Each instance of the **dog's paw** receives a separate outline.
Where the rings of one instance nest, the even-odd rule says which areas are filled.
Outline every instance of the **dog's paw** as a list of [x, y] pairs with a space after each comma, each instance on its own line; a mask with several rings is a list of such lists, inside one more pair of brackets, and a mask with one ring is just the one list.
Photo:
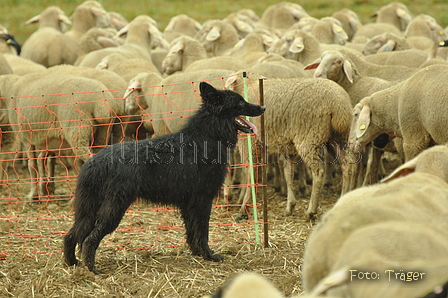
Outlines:
[[210, 255], [207, 259], [208, 259], [215, 262], [222, 262], [224, 261], [224, 257], [222, 255], [218, 254], [214, 254]]

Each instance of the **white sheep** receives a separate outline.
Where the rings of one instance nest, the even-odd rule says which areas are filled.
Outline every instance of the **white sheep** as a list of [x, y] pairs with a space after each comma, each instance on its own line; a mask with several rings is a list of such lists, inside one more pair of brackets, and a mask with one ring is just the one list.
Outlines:
[[152, 129], [148, 131], [148, 127], [144, 127], [143, 122], [142, 112], [148, 108], [146, 98], [155, 95], [154, 90], [156, 90], [156, 86], [159, 86], [163, 78], [158, 74], [154, 72], [144, 72], [140, 73], [130, 80], [126, 90], [123, 96], [125, 99], [125, 108], [126, 114], [131, 116], [126, 119], [126, 125], [124, 131], [126, 137], [130, 138], [140, 139], [147, 138], [155, 133]]
[[[311, 291], [319, 281], [329, 274], [338, 260], [342, 248], [346, 240], [356, 231], [363, 227], [379, 223], [384, 223], [392, 221], [402, 221], [408, 223], [432, 224], [446, 231], [448, 227], [444, 226], [446, 214], [448, 214], [448, 164], [448, 148], [444, 145], [439, 145], [424, 151], [420, 154], [399, 167], [382, 181], [387, 183], [359, 188], [346, 194], [340, 198], [333, 208], [324, 215], [319, 223], [313, 230], [307, 241], [303, 264], [303, 284], [306, 292]], [[394, 179], [406, 175], [405, 177]]]
[[171, 43], [170, 50], [162, 62], [162, 68], [164, 74], [170, 75], [177, 71], [183, 71], [195, 61], [208, 58], [206, 51], [202, 43], [195, 39], [186, 35], [184, 35], [174, 39]]
[[415, 68], [402, 65], [381, 65], [369, 62], [365, 59], [363, 55], [347, 48], [341, 48], [337, 49], [345, 55], [356, 65], [358, 70], [361, 75], [372, 77], [377, 77], [388, 81], [403, 80], [408, 78], [417, 72], [420, 68]]
[[408, 43], [405, 38], [392, 33], [386, 32], [375, 36], [370, 39], [365, 45], [362, 52], [365, 56], [378, 53], [394, 51], [400, 51], [404, 50], [411, 49], [411, 47]]
[[104, 48], [111, 47], [118, 47], [124, 43], [119, 39], [115, 38], [117, 31], [113, 28], [106, 28], [94, 27], [90, 29], [81, 37], [79, 45], [77, 59], [74, 63], [74, 65], [78, 65], [83, 58], [90, 52]]
[[[422, 64], [427, 61], [431, 59], [427, 52], [418, 49], [412, 48], [407, 50], [377, 53], [373, 55], [369, 55], [364, 58], [368, 62], [377, 64], [382, 65], [397, 65], [409, 67], [414, 68], [422, 68]], [[434, 57], [437, 55], [435, 53]]]
[[319, 42], [316, 37], [311, 34], [299, 29], [294, 30], [288, 30], [281, 36], [279, 40], [274, 43], [267, 51], [267, 53], [273, 53], [278, 54], [288, 59], [295, 60], [300, 62], [306, 65], [306, 64], [310, 63], [320, 57], [322, 50]]
[[189, 65], [184, 71], [187, 72], [193, 72], [206, 69], [222, 69], [231, 70], [235, 71], [242, 68], [248, 68], [249, 66], [244, 60], [236, 57], [231, 56], [227, 56], [219, 56], [198, 60]]
[[13, 71], [8, 62], [3, 56], [3, 55], [0, 54], [0, 75], [7, 74], [13, 74]]
[[377, 11], [370, 15], [370, 17], [376, 17], [376, 23], [388, 23], [393, 25], [399, 29], [402, 33], [413, 18], [412, 12], [410, 12], [405, 4], [398, 2], [392, 2], [387, 5], [383, 6]]
[[3, 54], [3, 56], [7, 61], [11, 67], [13, 71], [14, 74], [20, 75], [24, 75], [29, 73], [38, 72], [42, 72], [48, 69], [44, 66], [38, 63], [32, 61], [28, 59], [22, 57], [15, 54], [11, 54], [7, 53], [9, 54]]
[[256, 29], [248, 34], [245, 38], [241, 40], [230, 50], [225, 54], [232, 56], [237, 57], [243, 60], [250, 65], [254, 64], [257, 60], [266, 55], [266, 52], [273, 44], [278, 38], [273, 34], [269, 31], [264, 29]]
[[[304, 69], [311, 69], [316, 68], [314, 75], [317, 78], [326, 78], [336, 82], [347, 91], [351, 99], [352, 106], [354, 106], [363, 98], [370, 95], [375, 92], [385, 89], [399, 82], [397, 81], [388, 81], [375, 77], [371, 77], [360, 75], [357, 67], [349, 58], [340, 51], [333, 50], [323, 52], [322, 56]], [[381, 152], [377, 147], [369, 151], [369, 159], [367, 163], [367, 172], [363, 184], [364, 185], [377, 182], [378, 172], [380, 166], [382, 153], [385, 151], [395, 151], [394, 145], [382, 146]], [[355, 187], [358, 183], [353, 180], [351, 187]], [[354, 169], [355, 172], [361, 169]]]
[[[35, 198], [39, 195], [47, 194], [48, 190], [42, 180], [45, 176], [43, 166], [46, 155], [53, 153], [58, 156], [61, 150], [70, 148], [73, 152], [77, 163], [81, 164], [91, 156], [91, 148], [93, 144], [100, 146], [107, 144], [107, 139], [95, 139], [95, 131], [97, 126], [106, 126], [112, 124], [117, 116], [111, 106], [113, 97], [104, 85], [96, 80], [85, 78], [80, 76], [45, 73], [33, 73], [24, 76], [6, 75], [0, 77], [0, 92], [3, 99], [1, 104], [8, 110], [8, 120], [12, 130], [16, 132], [18, 141], [28, 154], [30, 175], [32, 183], [28, 197]], [[36, 97], [40, 98], [37, 102]]]
[[313, 28], [311, 30], [311, 34], [316, 37], [319, 42], [325, 44], [332, 44], [345, 45], [348, 39], [348, 35], [344, 30], [340, 21], [332, 17], [324, 17], [314, 24]]
[[170, 21], [163, 31], [163, 36], [168, 42], [172, 42], [176, 38], [182, 36], [186, 36], [193, 37], [201, 29], [202, 25], [191, 17], [185, 14], [180, 14], [171, 18]]
[[72, 64], [76, 61], [78, 50], [78, 44], [62, 32], [61, 24], [71, 24], [68, 18], [62, 10], [56, 6], [50, 6], [38, 15], [28, 20], [25, 24], [30, 24], [39, 22], [39, 27], [24, 43], [22, 47], [21, 56], [25, 58], [40, 64], [46, 67], [62, 64]]
[[403, 147], [405, 160], [409, 160], [425, 149], [434, 144], [440, 144], [448, 142], [448, 134], [444, 128], [447, 124], [445, 117], [448, 109], [444, 103], [448, 97], [445, 91], [445, 83], [448, 79], [445, 65], [433, 65], [421, 70], [408, 79], [387, 89], [375, 93], [361, 100], [355, 107], [353, 111], [354, 116], [351, 129], [349, 141], [355, 152], [363, 149], [365, 145], [382, 133], [386, 133], [393, 137], [403, 138]]
[[285, 30], [287, 29], [296, 22], [300, 20], [301, 18], [310, 16], [308, 14], [302, 6], [296, 3], [283, 1], [276, 4], [271, 5], [265, 9], [257, 25], [268, 29], [281, 29]]
[[387, 33], [391, 33], [395, 34], [399, 36], [403, 33], [395, 26], [391, 24], [387, 23], [368, 23], [359, 28], [354, 35], [352, 39], [353, 44], [354, 43], [359, 43], [364, 44], [373, 37], [380, 34]]
[[107, 70], [115, 73], [122, 77], [127, 83], [130, 80], [138, 74], [142, 72], [151, 72], [155, 73], [160, 76], [160, 72], [152, 62], [146, 59], [138, 58], [127, 58], [119, 53], [114, 53], [104, 57], [98, 64], [95, 68], [102, 70]]
[[90, 29], [94, 27], [101, 27], [103, 28], [110, 27], [110, 19], [100, 2], [96, 1], [85, 1], [76, 7], [75, 11], [71, 17], [72, 21], [72, 25], [71, 30], [65, 32], [65, 35], [71, 38], [78, 44], [85, 33]]
[[347, 34], [348, 36], [348, 41], [351, 41], [354, 35], [358, 29], [362, 27], [362, 24], [356, 12], [346, 8], [343, 8], [333, 13], [331, 16], [332, 17], [340, 21], [343, 29]]
[[111, 11], [110, 11], [106, 13], [106, 14], [109, 20], [111, 27], [118, 31], [125, 27], [129, 22], [123, 15], [117, 12]]
[[[408, 43], [413, 47], [425, 51], [430, 52], [434, 47], [434, 43], [438, 44], [440, 42], [448, 38], [448, 35], [432, 16], [424, 14], [420, 14], [413, 19], [408, 25], [404, 34]], [[444, 55], [439, 55], [445, 59], [446, 59], [446, 50], [442, 50]]]
[[238, 33], [242, 38], [246, 37], [249, 33], [253, 31], [255, 26], [257, 22], [255, 22], [249, 17], [243, 14], [237, 13], [232, 13], [227, 16], [227, 17], [223, 18], [223, 21], [225, 21], [234, 26]]
[[326, 78], [336, 82], [346, 90], [351, 99], [352, 106], [354, 106], [363, 98], [377, 91], [385, 89], [397, 83], [397, 81], [389, 81], [374, 77], [366, 76], [359, 73], [357, 64], [351, 61], [350, 57], [344, 54], [344, 52], [336, 50], [329, 50], [323, 52], [320, 58], [317, 59], [305, 67], [305, 69], [315, 69], [314, 76], [316, 78]]
[[218, 298], [285, 298], [280, 292], [267, 278], [260, 274], [253, 272], [243, 272], [226, 281], [212, 296]]
[[[317, 80], [313, 78], [295, 78], [291, 79], [264, 79], [263, 86], [266, 110], [265, 123], [265, 130], [269, 138], [268, 152], [276, 155], [275, 163], [285, 160], [284, 168], [288, 191], [287, 198], [286, 215], [292, 214], [296, 201], [293, 189], [293, 178], [291, 174], [294, 161], [289, 159], [293, 154], [301, 157], [300, 163], [304, 163], [311, 169], [313, 182], [310, 202], [305, 213], [307, 217], [313, 217], [317, 212], [324, 182], [325, 168], [325, 161], [322, 156], [322, 151], [327, 146], [338, 152], [332, 161], [341, 163], [343, 171], [343, 180], [342, 193], [346, 192], [349, 179], [348, 165], [344, 158], [345, 152], [343, 147], [347, 140], [347, 126], [351, 119], [351, 105], [349, 96], [339, 85], [329, 80]], [[249, 101], [257, 101], [256, 94], [258, 94], [258, 81], [251, 83], [255, 86], [254, 92], [250, 92]], [[235, 91], [243, 94], [242, 86], [237, 83], [235, 87]], [[230, 77], [226, 85], [232, 85]]]
[[140, 15], [134, 19], [125, 27], [119, 31], [118, 36], [127, 33], [124, 44], [118, 47], [101, 49], [88, 53], [79, 64], [79, 66], [96, 67], [100, 63], [103, 58], [111, 54], [118, 53], [127, 58], [136, 58], [145, 59], [151, 62], [151, 49], [156, 47], [159, 43], [165, 45], [166, 41], [162, 37], [160, 32], [154, 24], [155, 21], [150, 17], [145, 15]]
[[208, 20], [203, 24], [201, 29], [197, 32], [194, 38], [200, 41], [204, 46], [209, 56], [218, 56], [223, 55], [235, 45], [241, 39], [236, 29], [230, 24], [222, 20]]
[[261, 61], [252, 65], [248, 69], [249, 73], [251, 71], [260, 75], [267, 78], [285, 78], [306, 77], [310, 76], [308, 72], [304, 71], [304, 65], [297, 61], [283, 58], [282, 60], [276, 61]]
[[383, 298], [412, 297], [422, 297], [430, 293], [436, 286], [445, 284], [448, 279], [448, 271], [442, 267], [448, 265], [448, 233], [437, 226], [424, 223], [418, 223], [398, 221], [389, 221], [389, 222], [373, 224], [360, 228], [352, 233], [341, 248], [339, 256], [332, 269], [331, 273], [324, 278], [313, 290], [313, 295], [327, 293], [336, 297]]
[[5, 27], [0, 25], [0, 53], [2, 56], [0, 59], [2, 60], [0, 73], [3, 74], [12, 74], [12, 73], [20, 75], [31, 72], [38, 71], [42, 71], [46, 69], [43, 65], [34, 62], [28, 59], [19, 56], [21, 53], [21, 47], [19, 43], [15, 40], [14, 36], [10, 35]]

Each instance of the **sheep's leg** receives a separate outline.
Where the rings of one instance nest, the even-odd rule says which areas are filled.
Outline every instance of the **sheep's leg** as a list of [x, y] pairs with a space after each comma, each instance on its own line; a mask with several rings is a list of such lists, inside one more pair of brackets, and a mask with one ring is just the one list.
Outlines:
[[299, 188], [299, 193], [301, 196], [305, 196], [308, 195], [307, 186], [307, 179], [308, 173], [307, 175], [308, 169], [306, 165], [302, 159], [298, 164], [298, 169], [299, 175], [297, 184]]
[[309, 205], [307, 210], [305, 214], [309, 218], [313, 218], [316, 213], [319, 206], [320, 202], [321, 195], [324, 182], [325, 169], [325, 165], [322, 158], [321, 146], [314, 146], [314, 148], [307, 154], [304, 157], [305, 163], [309, 165], [312, 173], [312, 190]]
[[334, 159], [331, 153], [333, 152], [326, 147], [324, 149], [325, 172], [324, 177], [324, 185], [328, 186], [332, 185], [333, 172], [334, 168], [333, 167], [333, 163]]
[[294, 193], [293, 179], [294, 177], [293, 163], [289, 160], [285, 160], [284, 165], [284, 174], [286, 182], [287, 188], [287, 204], [285, 213], [287, 216], [291, 215], [296, 204], [296, 199]]
[[27, 196], [28, 198], [37, 199], [38, 197], [38, 189], [39, 185], [38, 176], [38, 168], [35, 151], [35, 146], [31, 145], [27, 153], [28, 159], [28, 166], [30, 177], [30, 190], [28, 195]]
[[365, 178], [363, 182], [363, 186], [370, 185], [378, 182], [378, 178], [379, 170], [381, 162], [381, 158], [384, 152], [384, 151], [378, 149], [371, 146], [369, 153]]
[[323, 185], [325, 168], [323, 164], [321, 163], [317, 163], [313, 165], [312, 164], [311, 169], [313, 178], [312, 191], [308, 208], [306, 212], [306, 216], [309, 218], [313, 218], [314, 216], [317, 212], [317, 208], [319, 207], [321, 194]]
[[55, 187], [54, 186], [54, 182], [51, 180], [54, 178], [54, 174], [55, 160], [52, 158], [48, 158], [49, 156], [45, 152], [41, 152], [38, 156], [38, 163], [37, 161], [39, 176], [39, 190], [41, 195], [49, 195], [54, 192]]

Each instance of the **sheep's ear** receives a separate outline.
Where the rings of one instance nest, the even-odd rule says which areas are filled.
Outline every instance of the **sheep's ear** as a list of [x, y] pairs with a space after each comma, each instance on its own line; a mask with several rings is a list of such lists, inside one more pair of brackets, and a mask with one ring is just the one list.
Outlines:
[[405, 176], [415, 171], [415, 169], [418, 163], [418, 160], [419, 156], [416, 156], [416, 157], [403, 164], [397, 168], [390, 174], [379, 182], [384, 183], [390, 181], [402, 176]]
[[123, 98], [126, 98], [130, 96], [135, 90], [135, 89], [143, 87], [142, 86], [141, 81], [137, 78], [133, 78], [130, 83], [125, 92], [123, 96]]
[[219, 29], [217, 27], [213, 27], [207, 35], [206, 38], [207, 41], [215, 41], [220, 38], [221, 35]]
[[346, 32], [344, 31], [342, 27], [336, 24], [333, 24], [332, 26], [332, 30], [335, 35], [339, 40], [344, 42], [344, 43], [348, 40], [348, 36]]
[[396, 43], [394, 40], [390, 39], [385, 43], [385, 44], [378, 49], [377, 53], [393, 51], [395, 49]]
[[109, 59], [111, 57], [107, 56], [105, 57], [96, 65], [95, 69], [100, 69], [100, 70], [104, 69], [108, 69]]
[[243, 32], [249, 33], [253, 31], [253, 27], [249, 24], [246, 22], [241, 20], [237, 20], [236, 23], [237, 29]]
[[357, 125], [356, 128], [355, 133], [356, 131], [356, 138], [360, 138], [366, 131], [370, 123], [370, 108], [368, 105], [364, 105], [361, 111], [356, 124]]
[[178, 53], [180, 51], [184, 50], [184, 43], [180, 42], [178, 42], [174, 44], [170, 49], [170, 53]]
[[92, 14], [96, 15], [94, 16], [99, 16], [103, 15], [107, 13], [104, 9], [97, 7], [91, 7], [91, 10]]
[[262, 36], [263, 44], [268, 47], [270, 47], [273, 43], [274, 42], [273, 38], [265, 34], [262, 34]]
[[303, 51], [305, 47], [303, 42], [303, 38], [301, 37], [299, 37], [294, 39], [289, 48], [289, 51], [292, 53], [299, 53]]
[[65, 23], [63, 24], [72, 25], [72, 23], [68, 17], [62, 14], [61, 13], [58, 17], [59, 21]]
[[378, 15], [378, 11], [376, 11], [372, 13], [369, 15], [369, 18], [376, 18]]
[[27, 25], [31, 25], [30, 24], [39, 22], [40, 19], [40, 15], [36, 15], [38, 16], [35, 16], [30, 19], [23, 24]]
[[163, 37], [160, 31], [155, 26], [151, 25], [152, 26], [149, 26], [148, 32], [153, 40], [154, 40], [152, 43], [153, 48], [160, 46], [160, 47], [168, 50], [170, 49], [170, 45], [166, 39], [164, 38]]
[[401, 8], [398, 8], [396, 11], [396, 15], [401, 19], [406, 20], [404, 21], [410, 22], [412, 20], [412, 16], [405, 10]]
[[319, 58], [317, 59], [310, 64], [308, 64], [308, 65], [304, 67], [304, 70], [314, 69], [318, 67], [321, 62], [321, 58]]
[[343, 69], [346, 76], [350, 82], [351, 83], [353, 83], [353, 72], [351, 62], [346, 59], [344, 59], [343, 65]]
[[126, 26], [119, 30], [116, 34], [116, 36], [121, 36], [127, 33], [129, 28], [129, 25], [126, 25]]
[[226, 90], [228, 88], [233, 88], [235, 85], [238, 77], [236, 76], [238, 75], [232, 75], [228, 77], [225, 82], [225, 86]]

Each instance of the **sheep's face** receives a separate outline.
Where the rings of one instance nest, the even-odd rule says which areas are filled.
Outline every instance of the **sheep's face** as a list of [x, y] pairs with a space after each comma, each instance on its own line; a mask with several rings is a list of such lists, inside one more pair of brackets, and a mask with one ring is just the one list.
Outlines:
[[354, 153], [358, 153], [362, 151], [368, 143], [372, 141], [381, 134], [381, 130], [373, 123], [372, 124], [371, 119], [372, 113], [369, 105], [364, 103], [362, 101], [354, 107], [353, 113], [353, 117], [350, 131], [349, 140], [349, 147]]

